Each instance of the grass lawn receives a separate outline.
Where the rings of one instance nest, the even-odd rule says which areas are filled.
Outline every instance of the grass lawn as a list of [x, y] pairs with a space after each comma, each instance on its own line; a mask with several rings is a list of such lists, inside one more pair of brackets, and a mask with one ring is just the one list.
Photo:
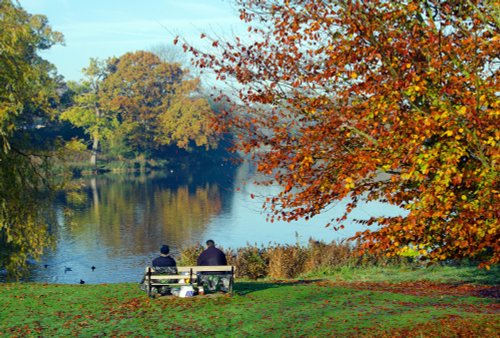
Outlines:
[[[8, 337], [96, 336], [153, 337], [187, 336], [254, 337], [346, 336], [457, 337], [500, 337], [498, 270], [487, 273], [475, 271], [480, 284], [474, 281], [468, 270], [455, 270], [454, 274], [444, 270], [441, 281], [436, 275], [440, 272], [429, 273], [434, 278], [416, 277], [413, 271], [393, 270], [378, 273], [386, 276], [384, 281], [372, 270], [373, 279], [348, 280], [354, 272], [344, 272], [344, 279], [340, 275], [319, 276], [296, 280], [236, 281], [234, 297], [219, 294], [184, 298], [164, 297], [150, 299], [134, 284], [80, 285], [61, 285], [16, 283], [0, 284], [0, 335]], [[411, 278], [403, 278], [407, 273]]]

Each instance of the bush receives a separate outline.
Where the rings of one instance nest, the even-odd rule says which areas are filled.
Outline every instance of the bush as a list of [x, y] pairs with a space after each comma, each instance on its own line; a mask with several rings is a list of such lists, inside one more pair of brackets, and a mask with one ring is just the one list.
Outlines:
[[235, 261], [236, 269], [236, 275], [239, 277], [246, 277], [252, 279], [256, 279], [266, 277], [268, 274], [268, 269], [269, 261], [267, 253], [265, 249], [260, 249], [255, 246], [248, 246], [243, 248], [238, 249]]
[[190, 246], [184, 247], [181, 248], [180, 253], [180, 258], [178, 262], [179, 267], [180, 266], [195, 266], [197, 263], [197, 259], [200, 254], [204, 251], [204, 247], [198, 242], [195, 244]]

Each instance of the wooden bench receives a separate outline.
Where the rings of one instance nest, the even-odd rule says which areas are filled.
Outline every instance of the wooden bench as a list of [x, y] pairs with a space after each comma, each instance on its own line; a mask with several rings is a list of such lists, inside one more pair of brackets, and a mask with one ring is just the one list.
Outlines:
[[[163, 286], [174, 287], [188, 286], [199, 287], [201, 281], [198, 280], [198, 273], [208, 272], [215, 273], [220, 273], [220, 275], [227, 275], [229, 279], [228, 291], [232, 296], [233, 292], [234, 276], [235, 266], [178, 266], [177, 268], [178, 274], [168, 274], [158, 273], [151, 267], [147, 267], [145, 273], [145, 279], [146, 289], [148, 296], [151, 296], [151, 291], [153, 287], [159, 287]], [[179, 280], [185, 280], [181, 284]]]

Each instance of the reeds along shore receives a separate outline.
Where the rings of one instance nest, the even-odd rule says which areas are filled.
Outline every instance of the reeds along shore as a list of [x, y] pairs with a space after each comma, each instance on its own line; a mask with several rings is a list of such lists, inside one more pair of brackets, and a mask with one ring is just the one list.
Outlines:
[[[393, 257], [389, 258], [381, 255], [373, 255], [369, 254], [359, 255], [357, 249], [357, 244], [334, 241], [330, 243], [310, 239], [307, 245], [296, 244], [292, 245], [271, 244], [267, 246], [248, 245], [237, 249], [230, 249], [220, 248], [225, 252], [228, 259], [228, 264], [236, 266], [236, 277], [241, 278], [257, 279], [266, 277], [275, 278], [294, 278], [304, 274], [316, 274], [322, 271], [327, 271], [343, 267], [355, 267], [401, 265], [411, 264], [412, 258], [408, 257]], [[200, 243], [182, 248], [180, 254], [179, 265], [195, 265], [197, 256], [205, 249]]]

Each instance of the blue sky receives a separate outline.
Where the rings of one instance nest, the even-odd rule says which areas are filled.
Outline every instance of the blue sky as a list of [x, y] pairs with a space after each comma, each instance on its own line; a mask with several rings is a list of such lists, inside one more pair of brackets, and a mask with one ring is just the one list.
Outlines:
[[55, 64], [59, 72], [68, 80], [79, 80], [81, 76], [81, 69], [87, 66], [91, 56], [103, 59], [113, 56], [119, 56], [130, 51], [147, 50], [160, 44], [171, 45], [176, 34], [182, 36], [195, 45], [200, 43], [199, 37], [202, 31], [229, 37], [244, 27], [231, 0], [40, 0], [19, 0], [21, 6], [31, 14], [42, 14], [46, 15], [52, 28], [65, 34], [65, 46], [55, 46], [42, 54], [46, 59]]

